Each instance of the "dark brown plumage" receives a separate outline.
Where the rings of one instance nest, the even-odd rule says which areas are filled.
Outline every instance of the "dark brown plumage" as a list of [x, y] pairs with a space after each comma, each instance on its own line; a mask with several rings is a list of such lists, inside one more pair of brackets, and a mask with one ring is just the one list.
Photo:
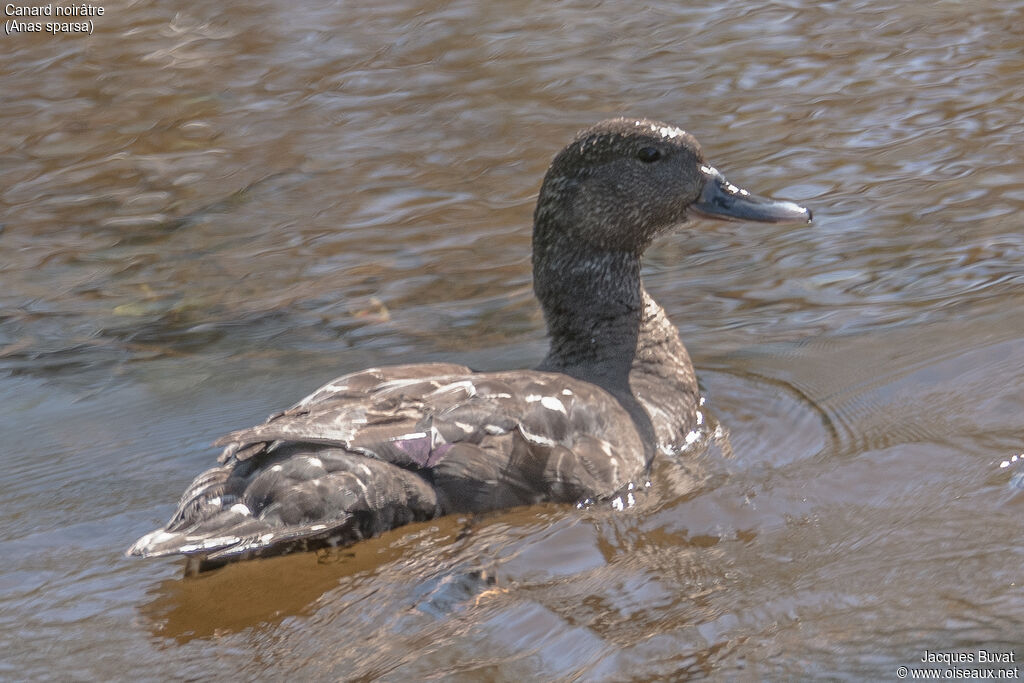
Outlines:
[[549, 352], [537, 370], [478, 373], [457, 364], [423, 364], [371, 369], [337, 378], [291, 408], [256, 426], [223, 436], [220, 465], [200, 475], [187, 490], [168, 525], [143, 537], [127, 552], [143, 556], [186, 554], [193, 569], [251, 556], [326, 545], [349, 544], [395, 526], [448, 513], [482, 511], [544, 501], [565, 502], [610, 499], [643, 482], [655, 453], [678, 451], [696, 425], [698, 390], [693, 367], [674, 326], [641, 285], [640, 256], [653, 239], [685, 221], [689, 210], [720, 219], [809, 222], [810, 212], [791, 203], [757, 198], [733, 186], [705, 162], [699, 145], [688, 133], [657, 121], [614, 119], [585, 130], [554, 159], [543, 181], [534, 218], [533, 248], [534, 288], [543, 309], [551, 340]]

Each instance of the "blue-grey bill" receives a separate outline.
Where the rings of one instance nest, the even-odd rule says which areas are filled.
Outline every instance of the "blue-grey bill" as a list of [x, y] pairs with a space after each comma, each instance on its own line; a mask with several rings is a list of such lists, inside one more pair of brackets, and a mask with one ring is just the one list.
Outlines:
[[699, 199], [691, 207], [695, 212], [706, 217], [725, 220], [779, 223], [810, 223], [812, 219], [811, 211], [790, 201], [773, 199], [757, 196], [732, 184], [717, 170], [709, 166], [703, 166], [701, 170], [706, 176], [706, 181]]

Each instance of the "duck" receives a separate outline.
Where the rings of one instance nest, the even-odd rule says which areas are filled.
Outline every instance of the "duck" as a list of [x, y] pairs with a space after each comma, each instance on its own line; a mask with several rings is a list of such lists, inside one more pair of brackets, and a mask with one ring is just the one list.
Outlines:
[[701, 146], [691, 134], [671, 124], [646, 119], [614, 118], [584, 129], [553, 159], [543, 179], [533, 217], [532, 248], [533, 285], [547, 328], [550, 348], [535, 369], [479, 372], [455, 363], [421, 363], [372, 368], [338, 377], [260, 425], [233, 431], [214, 443], [223, 448], [217, 465], [201, 473], [186, 490], [168, 524], [138, 539], [125, 554], [140, 557], [186, 556], [186, 576], [248, 558], [350, 545], [406, 524], [452, 514], [473, 514], [545, 502], [575, 504], [615, 501], [645, 483], [656, 455], [681, 452], [697, 427], [700, 395], [694, 367], [674, 325], [642, 285], [641, 256], [653, 241], [695, 217], [774, 223], [811, 223], [811, 211], [791, 201], [759, 197], [732, 184], [705, 160]]

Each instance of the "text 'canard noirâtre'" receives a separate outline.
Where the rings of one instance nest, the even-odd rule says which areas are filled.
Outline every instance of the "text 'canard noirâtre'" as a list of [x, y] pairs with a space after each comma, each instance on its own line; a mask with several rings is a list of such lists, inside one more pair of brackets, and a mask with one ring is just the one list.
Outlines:
[[[45, 5], [29, 6], [6, 2], [3, 7], [5, 17], [4, 32], [8, 35], [43, 32], [52, 34], [65, 33], [83, 33], [92, 34], [95, 26], [91, 17], [99, 17], [104, 15], [105, 10], [103, 6], [82, 3], [65, 5], [49, 3]], [[30, 21], [37, 18], [58, 19], [58, 21]], [[66, 21], [67, 17], [77, 19], [79, 21]]]
[[50, 4], [39, 6], [22, 6], [9, 3], [4, 5], [4, 12], [6, 17], [75, 16], [103, 16], [104, 8], [100, 6], [86, 4], [66, 5], [58, 5]]

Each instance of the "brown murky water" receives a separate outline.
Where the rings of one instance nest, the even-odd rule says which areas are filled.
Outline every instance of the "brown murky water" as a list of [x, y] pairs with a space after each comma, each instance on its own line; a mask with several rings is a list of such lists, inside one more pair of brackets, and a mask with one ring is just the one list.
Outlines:
[[[1024, 3], [782, 2], [759, 8], [717, 0], [689, 8], [671, 4], [409, 2], [385, 3], [107, 3], [92, 35], [0, 35], [0, 431], [0, 678], [115, 679], [651, 680], [692, 677], [890, 679], [929, 652], [1024, 654], [1024, 466], [1010, 460], [1024, 449], [1024, 166]], [[694, 357], [713, 414], [730, 433], [732, 447], [658, 465], [651, 491], [631, 510], [530, 507], [467, 522], [456, 517], [404, 528], [332, 556], [300, 555], [237, 565], [196, 580], [181, 580], [177, 561], [129, 561], [120, 555], [134, 538], [167, 520], [179, 492], [216, 454], [207, 444], [227, 430], [253, 424], [340, 373], [397, 361], [460, 360], [485, 369], [529, 366], [544, 353], [543, 325], [530, 291], [529, 226], [534, 195], [549, 159], [578, 128], [618, 113], [661, 118], [684, 126], [703, 140], [709, 159], [738, 184], [810, 205], [817, 223], [806, 227], [693, 224], [651, 248], [645, 272], [648, 287], [673, 316]]]

